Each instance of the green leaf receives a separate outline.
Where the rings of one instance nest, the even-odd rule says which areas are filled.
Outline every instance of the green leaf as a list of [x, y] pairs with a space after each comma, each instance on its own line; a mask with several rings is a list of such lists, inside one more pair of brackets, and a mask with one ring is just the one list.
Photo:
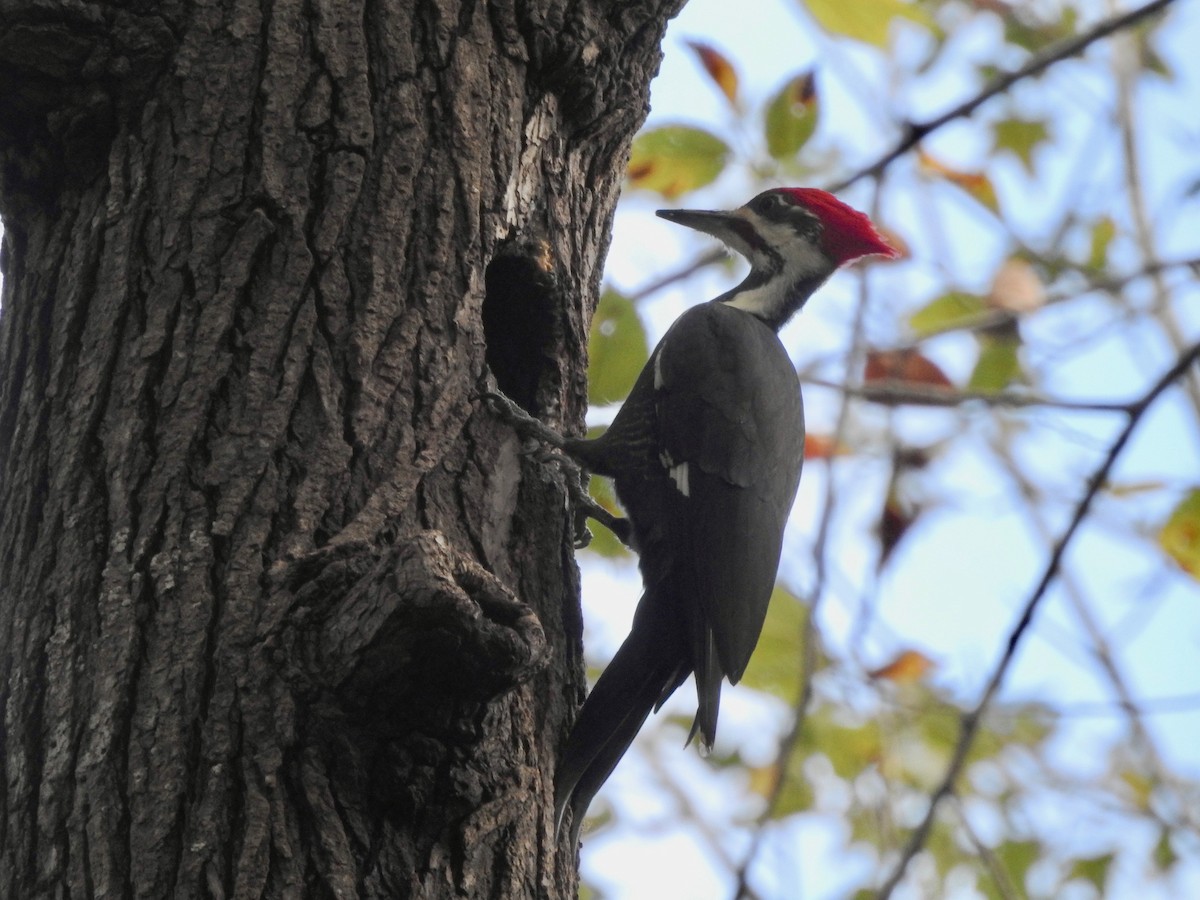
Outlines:
[[1140, 811], [1148, 811], [1155, 785], [1154, 781], [1140, 769], [1121, 767], [1115, 773], [1116, 777], [1132, 804]]
[[1091, 232], [1089, 257], [1086, 265], [1089, 269], [1102, 270], [1107, 267], [1108, 251], [1111, 243], [1117, 233], [1117, 226], [1112, 217], [1106, 215], [1101, 217], [1093, 224]]
[[1043, 849], [1041, 842], [1034, 840], [1024, 841], [1005, 841], [995, 848], [995, 854], [1012, 881], [1018, 888], [1023, 888], [1028, 870], [1041, 857]]
[[1005, 41], [1030, 51], [1037, 51], [1054, 42], [1068, 38], [1076, 34], [1078, 13], [1072, 6], [1064, 6], [1058, 21], [1034, 18], [1036, 14], [1016, 7], [1010, 14], [1003, 16], [1005, 28]]
[[826, 706], [810, 712], [805, 719], [803, 731], [793, 754], [800, 766], [805, 758], [815, 752], [825, 755], [839, 779], [851, 780], [861, 774], [868, 766], [877, 764], [884, 754], [884, 744], [881, 724], [874, 717], [857, 722], [847, 712]]
[[627, 397], [649, 356], [648, 340], [643, 324], [633, 303], [627, 298], [612, 289], [605, 289], [591, 323], [589, 342], [589, 404], [601, 405], [620, 401]]
[[999, 392], [1018, 379], [1021, 373], [1019, 354], [1020, 340], [1015, 330], [1008, 330], [1003, 334], [983, 334], [979, 336], [980, 353], [967, 386], [967, 390], [988, 393]]
[[800, 0], [821, 28], [831, 33], [848, 37], [883, 48], [888, 45], [889, 27], [892, 20], [902, 18], [932, 29], [932, 21], [923, 9], [901, 0]]
[[818, 120], [819, 108], [814, 73], [810, 71], [796, 76], [787, 81], [767, 106], [765, 116], [765, 134], [768, 152], [776, 159], [788, 159], [794, 157], [814, 133]]
[[[790, 764], [772, 812], [772, 817], [779, 820], [799, 812], [811, 810], [816, 802], [813, 788], [801, 766], [803, 760], [798, 760]], [[774, 764], [767, 766], [749, 769], [751, 788], [764, 797], [774, 794], [775, 783], [779, 776], [778, 767]]]
[[809, 608], [793, 594], [778, 585], [772, 595], [760, 638], [742, 679], [742, 684], [794, 703], [798, 699], [802, 669], [802, 639]]
[[713, 182], [724, 169], [731, 151], [725, 141], [702, 129], [686, 126], [667, 126], [640, 133], [634, 140], [627, 175], [631, 186], [653, 191], [669, 200]]
[[1076, 860], [1069, 871], [1068, 879], [1082, 879], [1092, 884], [1100, 895], [1104, 897], [1104, 890], [1109, 870], [1114, 858], [1112, 852], [1100, 856]]
[[1159, 533], [1158, 539], [1161, 547], [1181, 568], [1195, 579], [1200, 580], [1200, 489], [1193, 489], [1175, 508]]
[[1039, 703], [1024, 703], [1008, 711], [1005, 721], [997, 723], [996, 728], [1003, 731], [1013, 743], [1033, 749], [1039, 748], [1054, 732], [1055, 725], [1060, 716], [1058, 711], [1049, 706]]
[[1165, 872], [1174, 866], [1178, 859], [1178, 855], [1175, 851], [1170, 840], [1170, 833], [1167, 828], [1163, 828], [1160, 834], [1160, 838], [1155, 847], [1152, 856], [1154, 863], [1160, 872]]
[[1033, 153], [1037, 146], [1047, 140], [1049, 136], [1048, 126], [1045, 121], [1013, 118], [1004, 120], [996, 123], [993, 130], [994, 150], [999, 151], [1003, 150], [1013, 153], [1021, 162], [1030, 175], [1034, 175]]
[[931, 301], [909, 317], [909, 325], [918, 337], [925, 337], [964, 326], [984, 316], [988, 310], [986, 300], [978, 295], [956, 292], [950, 292]]
[[963, 854], [955, 838], [955, 832], [943, 821], [936, 821], [930, 830], [925, 848], [934, 862], [940, 875], [944, 876], [962, 860]]
[[1156, 31], [1161, 23], [1152, 20], [1135, 26], [1133, 33], [1136, 44], [1140, 66], [1146, 71], [1159, 76], [1166, 81], [1171, 82], [1175, 81], [1175, 74], [1163, 57], [1159, 54], [1152, 42]]

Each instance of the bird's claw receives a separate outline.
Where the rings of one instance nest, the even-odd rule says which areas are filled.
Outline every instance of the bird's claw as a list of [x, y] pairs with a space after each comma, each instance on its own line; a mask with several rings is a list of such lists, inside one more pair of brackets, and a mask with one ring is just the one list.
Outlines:
[[522, 438], [556, 448], [564, 447], [565, 439], [561, 435], [527, 412], [514, 401], [499, 391], [484, 390], [480, 396], [500, 419], [514, 428]]
[[484, 390], [480, 396], [501, 420], [513, 427], [523, 441], [521, 453], [540, 463], [558, 465], [564, 474], [569, 497], [576, 512], [575, 543], [576, 548], [586, 547], [592, 541], [592, 534], [585, 523], [588, 518], [594, 519], [612, 531], [621, 542], [632, 548], [632, 531], [629, 520], [616, 516], [600, 505], [591, 497], [586, 488], [586, 475], [578, 463], [561, 451], [566, 442], [562, 436], [528, 413], [509, 397], [496, 390]]

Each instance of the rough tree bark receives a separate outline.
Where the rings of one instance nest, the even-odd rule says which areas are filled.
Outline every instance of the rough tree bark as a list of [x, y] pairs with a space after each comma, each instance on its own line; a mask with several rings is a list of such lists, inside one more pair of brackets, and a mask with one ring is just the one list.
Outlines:
[[549, 813], [556, 753], [582, 691], [577, 574], [561, 476], [520, 456], [518, 441], [477, 400], [488, 363], [503, 389], [532, 411], [570, 430], [578, 427], [585, 398], [585, 337], [628, 143], [643, 117], [665, 23], [683, 0], [327, 0], [5, 1], [0, 6], [0, 192], [5, 229], [0, 362], [0, 897], [559, 897], [575, 892], [575, 851], [556, 841]]

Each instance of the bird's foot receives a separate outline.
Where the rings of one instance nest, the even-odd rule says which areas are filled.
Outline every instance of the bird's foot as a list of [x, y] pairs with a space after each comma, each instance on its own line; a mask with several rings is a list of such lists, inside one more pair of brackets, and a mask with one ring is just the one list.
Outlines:
[[510, 425], [524, 438], [561, 450], [565, 445], [565, 438], [538, 419], [525, 411], [514, 401], [499, 391], [486, 390], [481, 396], [501, 420]]
[[567, 478], [568, 489], [576, 515], [575, 534], [575, 546], [580, 549], [589, 545], [593, 536], [586, 524], [587, 518], [592, 518], [607, 528], [627, 547], [634, 550], [631, 524], [628, 518], [615, 515], [595, 501], [580, 482], [575, 481], [569, 472]]
[[555, 464], [563, 471], [567, 489], [575, 514], [575, 547], [586, 547], [593, 537], [585, 522], [589, 518], [594, 519], [609, 529], [622, 543], [632, 548], [632, 529], [628, 519], [614, 515], [594, 500], [586, 489], [588, 476], [581, 466], [565, 452], [566, 440], [562, 435], [528, 413], [510, 398], [497, 390], [486, 390], [481, 396], [500, 419], [511, 426], [527, 443], [522, 451], [539, 462]]

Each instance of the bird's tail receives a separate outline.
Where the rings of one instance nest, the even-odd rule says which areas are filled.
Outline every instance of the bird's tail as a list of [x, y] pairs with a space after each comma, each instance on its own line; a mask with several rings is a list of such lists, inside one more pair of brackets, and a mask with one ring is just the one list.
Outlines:
[[568, 808], [571, 812], [571, 847], [576, 846], [581, 825], [588, 806], [626, 751], [652, 709], [657, 708], [687, 677], [691, 671], [681, 647], [662, 627], [656, 627], [657, 610], [650, 597], [643, 597], [631, 632], [588, 696], [565, 746], [556, 775], [555, 817], [557, 828], [562, 827]]

